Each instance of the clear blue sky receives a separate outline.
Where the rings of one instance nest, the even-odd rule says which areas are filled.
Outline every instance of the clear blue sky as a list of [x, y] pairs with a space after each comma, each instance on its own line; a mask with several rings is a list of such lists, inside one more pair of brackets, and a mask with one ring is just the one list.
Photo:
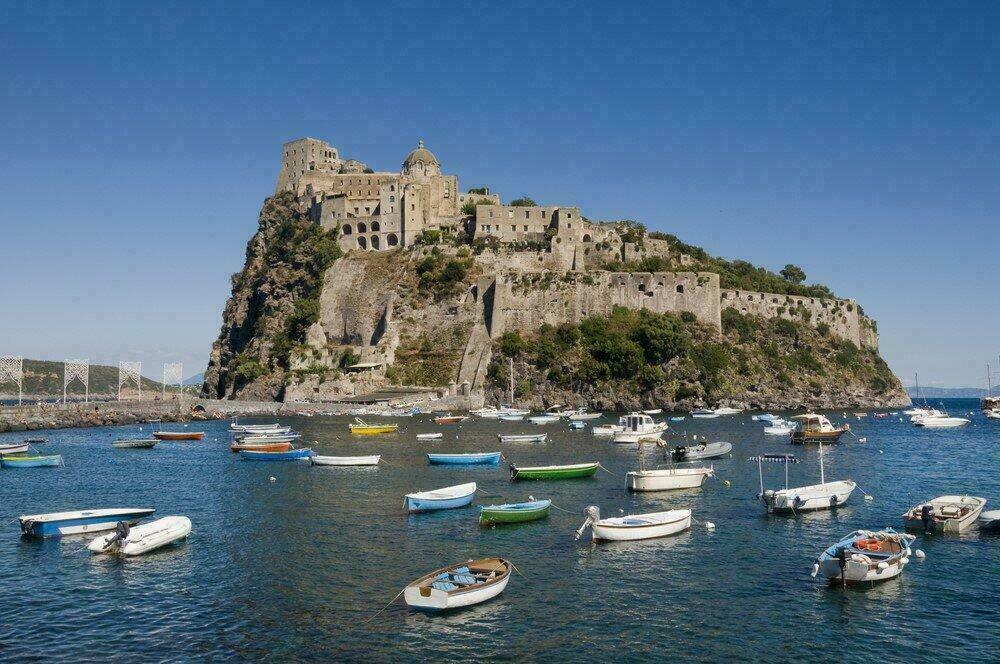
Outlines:
[[305, 135], [322, 138], [378, 169], [393, 170], [421, 138], [464, 187], [488, 185], [508, 199], [524, 193], [549, 204], [577, 204], [590, 218], [634, 218], [726, 257], [743, 258], [776, 269], [792, 261], [843, 296], [856, 297], [880, 323], [884, 356], [907, 384], [917, 370], [926, 385], [984, 385], [984, 363], [999, 355], [1000, 9], [992, 3], [925, 3], [705, 3], [592, 8], [574, 3], [435, 3], [429, 7], [367, 3], [231, 3], [2, 3], [0, 15], [0, 176], [4, 193], [0, 214], [0, 353], [42, 358], [88, 357], [96, 363], [141, 358], [146, 375], [157, 376], [161, 361], [183, 361], [187, 375], [203, 370], [229, 291], [229, 275], [238, 270], [262, 200], [273, 191], [282, 142]]

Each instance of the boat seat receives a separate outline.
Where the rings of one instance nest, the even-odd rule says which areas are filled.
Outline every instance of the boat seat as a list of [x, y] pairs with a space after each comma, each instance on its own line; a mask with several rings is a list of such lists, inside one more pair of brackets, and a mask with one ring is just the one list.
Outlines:
[[445, 591], [451, 591], [455, 590], [459, 587], [455, 584], [448, 582], [440, 581], [436, 581], [431, 584], [434, 589]]
[[466, 574], [470, 573], [470, 570], [468, 566], [462, 566], [451, 571], [451, 574]]
[[475, 576], [468, 574], [452, 574], [452, 581], [458, 584], [463, 585], [473, 585], [478, 582]]

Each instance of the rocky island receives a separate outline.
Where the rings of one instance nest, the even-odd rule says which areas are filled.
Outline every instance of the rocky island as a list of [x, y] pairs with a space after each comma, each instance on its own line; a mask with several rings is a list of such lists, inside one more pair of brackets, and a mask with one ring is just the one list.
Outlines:
[[573, 206], [540, 205], [525, 196], [506, 204], [486, 187], [460, 192], [456, 175], [443, 175], [437, 157], [421, 143], [405, 157], [399, 172], [377, 172], [322, 140], [307, 138], [285, 143], [275, 193], [262, 205], [258, 230], [248, 243], [244, 268], [232, 277], [232, 291], [204, 378], [203, 395], [208, 398], [301, 401], [377, 401], [380, 395], [407, 395], [414, 401], [433, 399], [450, 407], [471, 407], [508, 400], [511, 386], [518, 404], [538, 408], [562, 402], [606, 410], [660, 407], [681, 410], [715, 403], [765, 409], [792, 408], [890, 407], [909, 403], [905, 390], [879, 354], [877, 326], [856, 301], [837, 297], [825, 286], [806, 284], [803, 270], [790, 264], [778, 274], [742, 261], [727, 261], [631, 220], [595, 221]]

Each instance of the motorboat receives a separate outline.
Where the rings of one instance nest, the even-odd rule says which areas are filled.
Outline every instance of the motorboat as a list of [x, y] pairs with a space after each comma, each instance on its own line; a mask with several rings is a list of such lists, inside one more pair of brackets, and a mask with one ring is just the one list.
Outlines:
[[790, 420], [799, 420], [802, 427], [792, 432], [792, 442], [801, 444], [805, 443], [822, 442], [830, 443], [837, 442], [843, 434], [850, 430], [849, 425], [845, 423], [842, 427], [834, 427], [827, 417], [813, 413], [793, 416]]
[[1000, 532], [1000, 510], [991, 510], [989, 511], [983, 511], [977, 520], [980, 530], [986, 532]]
[[935, 408], [931, 408], [927, 409], [922, 409], [922, 412], [915, 414], [910, 417], [910, 422], [916, 424], [926, 418], [934, 418], [947, 417], [947, 413]]
[[520, 523], [538, 520], [549, 516], [551, 504], [551, 500], [535, 500], [530, 496], [527, 502], [485, 506], [480, 509], [479, 525], [488, 526], [500, 524]]
[[135, 556], [145, 554], [189, 537], [192, 525], [189, 518], [182, 516], [167, 516], [148, 523], [132, 526], [123, 521], [118, 523], [114, 533], [99, 537], [91, 542], [87, 548], [95, 554], [110, 553], [117, 553], [124, 556]]
[[[820, 442], [820, 484], [789, 488], [788, 483], [788, 465], [800, 461], [792, 454], [765, 454], [748, 459], [758, 463], [760, 483], [760, 491], [757, 498], [763, 502], [768, 513], [792, 513], [835, 508], [845, 503], [856, 487], [856, 483], [850, 480], [826, 482], [825, 477], [823, 449]], [[765, 489], [762, 476], [762, 466], [763, 462], [775, 462], [785, 464], [785, 488], [779, 490]]]
[[910, 546], [917, 537], [888, 528], [880, 531], [856, 530], [829, 547], [820, 555], [813, 567], [812, 576], [822, 573], [831, 583], [839, 583], [843, 585], [863, 583], [874, 583], [899, 576], [908, 562], [911, 552]]
[[752, 416], [751, 419], [752, 421], [761, 422], [765, 422], [772, 423], [778, 421], [782, 421], [781, 417], [777, 415], [768, 413], [764, 414], [757, 414]]
[[487, 419], [497, 419], [501, 413], [499, 409], [491, 407], [486, 407], [478, 409], [472, 410], [471, 409], [470, 414]]
[[457, 415], [453, 415], [449, 413], [445, 415], [435, 417], [435, 423], [440, 424], [446, 424], [457, 423], [465, 421], [469, 416]]
[[903, 515], [904, 525], [907, 530], [919, 530], [924, 532], [949, 533], [961, 533], [970, 529], [982, 512], [987, 502], [985, 498], [972, 496], [944, 495], [914, 506]]
[[123, 521], [133, 524], [155, 512], [154, 508], [107, 508], [103, 509], [83, 510], [19, 516], [19, 521], [22, 534], [29, 537], [49, 537], [97, 532], [114, 529], [119, 522]]
[[662, 408], [655, 408], [653, 409], [645, 409], [641, 412], [647, 415], [658, 415], [662, 413]]
[[495, 597], [504, 591], [509, 581], [512, 566], [507, 560], [500, 558], [485, 558], [452, 565], [434, 571], [419, 578], [406, 586], [403, 593], [405, 602], [412, 607], [423, 610], [436, 612], [479, 604]]
[[309, 458], [313, 466], [374, 466], [379, 464], [381, 455], [355, 456], [325, 456], [315, 455]]
[[770, 425], [763, 428], [763, 433], [766, 435], [772, 435], [787, 436], [796, 430], [796, 424], [782, 420], [778, 420], [771, 423]]
[[1000, 408], [993, 408], [995, 409], [987, 410], [983, 411], [984, 416], [988, 419], [1000, 420]]
[[579, 420], [569, 421], [568, 428], [572, 430], [581, 430], [586, 428], [586, 422]]
[[603, 413], [594, 413], [582, 408], [574, 412], [568, 414], [568, 419], [572, 421], [577, 420], [591, 420], [600, 418]]
[[625, 430], [625, 424], [627, 416], [621, 416], [617, 425], [596, 425], [591, 428], [593, 435], [603, 437], [610, 437]]
[[924, 416], [930, 414], [933, 409], [924, 407], [914, 407], [909, 409], [902, 411], [902, 415], [911, 417], [918, 416]]
[[742, 411], [741, 409], [730, 407], [721, 407], [714, 410], [717, 415], [732, 415], [741, 413]]
[[969, 424], [971, 420], [966, 418], [950, 416], [943, 412], [941, 415], [933, 416], [928, 416], [921, 418], [914, 422], [915, 425], [930, 429], [956, 428]]
[[691, 417], [699, 419], [710, 419], [720, 417], [721, 413], [719, 413], [712, 409], [696, 409], [691, 412]]
[[550, 415], [542, 415], [529, 417], [528, 421], [534, 424], [541, 425], [557, 422], [562, 418], [558, 415], [552, 414]]
[[708, 477], [714, 476], [714, 467], [697, 467], [695, 468], [673, 468], [630, 471], [626, 474], [626, 485], [629, 490], [637, 492], [649, 492], [696, 488], [702, 486]]
[[452, 454], [428, 453], [427, 458], [430, 465], [498, 465], [501, 457], [501, 452], [476, 453], [462, 453]]
[[525, 415], [519, 414], [515, 414], [501, 413], [498, 417], [499, 420], [509, 422], [523, 421]]
[[159, 441], [155, 439], [121, 439], [115, 440], [112, 444], [113, 448], [126, 449], [152, 449]]
[[580, 538], [587, 527], [591, 527], [592, 541], [631, 541], [664, 537], [677, 534], [691, 528], [692, 511], [688, 509], [681, 509], [616, 517], [601, 518], [599, 507], [590, 506], [585, 509], [586, 519], [576, 534], [576, 539]]
[[498, 439], [503, 443], [541, 443], [546, 442], [547, 438], [546, 432], [541, 434], [498, 434]]
[[656, 438], [662, 433], [668, 429], [668, 425], [664, 422], [655, 422], [649, 415], [633, 412], [624, 418], [624, 429], [618, 432], [613, 435], [613, 442], [621, 444], [636, 443], [641, 439], [646, 438]]
[[408, 512], [414, 513], [464, 507], [471, 504], [478, 485], [473, 482], [429, 491], [419, 492], [406, 495], [405, 502]]
[[671, 453], [672, 458], [676, 461], [688, 461], [708, 459], [721, 457], [730, 453], [734, 447], [730, 442], [718, 441], [720, 442], [702, 443], [696, 443], [680, 446], [676, 446]]
[[443, 438], [443, 433], [437, 432], [431, 433], [420, 433], [416, 434], [416, 440], [434, 440]]

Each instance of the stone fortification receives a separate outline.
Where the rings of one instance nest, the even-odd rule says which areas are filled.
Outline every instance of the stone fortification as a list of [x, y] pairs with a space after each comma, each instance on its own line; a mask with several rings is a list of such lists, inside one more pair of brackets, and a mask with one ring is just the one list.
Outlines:
[[716, 328], [721, 329], [719, 276], [712, 273], [632, 273], [590, 272], [559, 275], [549, 273], [507, 273], [496, 276], [490, 319], [490, 333], [494, 338], [509, 330], [534, 331], [544, 324], [557, 325], [564, 322], [577, 323], [590, 316], [606, 316], [616, 306], [632, 309], [647, 309], [660, 313], [690, 312], [700, 320]]

